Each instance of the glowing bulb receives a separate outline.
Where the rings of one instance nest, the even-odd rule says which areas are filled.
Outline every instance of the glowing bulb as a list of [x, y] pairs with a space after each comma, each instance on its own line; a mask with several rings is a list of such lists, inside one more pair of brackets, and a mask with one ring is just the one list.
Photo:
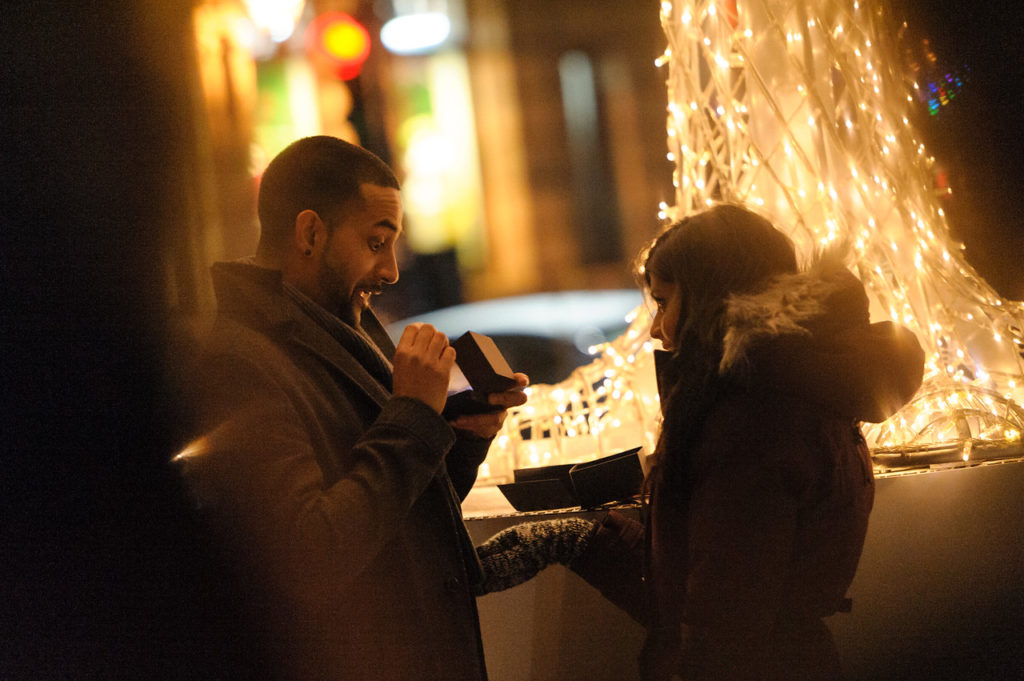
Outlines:
[[388, 50], [396, 54], [404, 55], [417, 54], [431, 51], [445, 42], [450, 35], [451, 25], [446, 14], [438, 12], [423, 13], [398, 16], [385, 23], [380, 32], [381, 41]]
[[246, 0], [245, 4], [249, 17], [255, 25], [266, 32], [274, 42], [282, 42], [288, 39], [294, 32], [297, 21], [301, 17], [305, 0]]

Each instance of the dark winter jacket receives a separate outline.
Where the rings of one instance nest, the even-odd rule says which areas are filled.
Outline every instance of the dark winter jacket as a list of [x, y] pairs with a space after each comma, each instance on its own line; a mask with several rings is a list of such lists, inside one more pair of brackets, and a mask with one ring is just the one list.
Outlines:
[[[267, 678], [344, 681], [427, 678], [476, 681], [486, 678], [474, 593], [480, 567], [461, 518], [460, 500], [471, 488], [490, 441], [459, 437], [435, 411], [416, 399], [391, 397], [389, 367], [365, 341], [334, 337], [283, 292], [280, 273], [241, 263], [220, 263], [213, 270], [220, 311], [203, 360], [205, 435], [176, 459], [197, 499], [231, 552], [247, 598], [258, 605], [256, 622], [270, 647]], [[392, 358], [395, 348], [371, 312], [364, 312], [363, 327], [386, 358]]]
[[614, 514], [605, 519], [587, 554], [572, 567], [647, 626], [648, 636], [640, 661], [644, 680], [666, 681], [675, 673], [685, 680], [748, 681], [839, 679], [838, 656], [822, 618], [847, 608], [846, 593], [854, 575], [863, 545], [874, 494], [872, 466], [858, 422], [884, 420], [912, 397], [922, 381], [923, 353], [913, 334], [890, 323], [870, 324], [864, 288], [850, 272], [822, 263], [811, 271], [778, 279], [768, 291], [729, 300], [720, 375], [730, 386], [709, 410], [692, 451], [693, 487], [683, 500], [662, 485], [653, 487], [644, 525]]

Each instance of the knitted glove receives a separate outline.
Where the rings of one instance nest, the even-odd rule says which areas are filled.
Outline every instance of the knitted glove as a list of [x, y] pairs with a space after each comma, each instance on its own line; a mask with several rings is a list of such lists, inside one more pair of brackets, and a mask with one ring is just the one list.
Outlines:
[[567, 565], [583, 553], [589, 541], [597, 531], [597, 523], [579, 518], [562, 519], [525, 523], [510, 527], [497, 534], [476, 548], [485, 576], [478, 595], [505, 590], [529, 580], [550, 564], [559, 563]]

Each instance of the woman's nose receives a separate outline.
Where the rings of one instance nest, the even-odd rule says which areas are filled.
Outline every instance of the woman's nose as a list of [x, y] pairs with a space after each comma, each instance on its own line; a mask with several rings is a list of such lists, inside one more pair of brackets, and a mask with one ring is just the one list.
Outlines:
[[664, 344], [665, 340], [663, 332], [663, 317], [660, 310], [656, 312], [652, 321], [651, 329], [650, 333], [652, 337], [660, 341]]

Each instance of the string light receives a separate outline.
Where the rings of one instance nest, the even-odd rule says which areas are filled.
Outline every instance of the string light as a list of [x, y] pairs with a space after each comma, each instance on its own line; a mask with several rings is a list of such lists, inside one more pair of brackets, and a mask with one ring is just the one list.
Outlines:
[[[882, 0], [844, 5], [822, 0], [802, 0], [800, 13], [782, 0], [747, 0], [737, 14], [716, 9], [716, 0], [662, 1], [661, 20], [668, 45], [658, 65], [667, 65], [668, 116], [667, 135], [674, 160], [675, 205], [659, 204], [658, 215], [666, 224], [720, 200], [742, 201], [758, 209], [789, 234], [803, 257], [843, 234], [853, 236], [855, 262], [849, 263], [868, 291], [873, 319], [896, 319], [915, 332], [926, 351], [925, 383], [911, 402], [884, 423], [864, 425], [879, 475], [921, 471], [933, 465], [972, 465], [989, 460], [1024, 457], [1024, 303], [1002, 300], [963, 258], [962, 245], [955, 244], [932, 184], [930, 158], [910, 122], [914, 95], [929, 95], [899, 71], [899, 63], [877, 31], [887, 30]], [[512, 410], [487, 459], [496, 482], [516, 467], [587, 460], [640, 444], [652, 451], [660, 419], [646, 306], [637, 309], [627, 332], [613, 342], [595, 347], [595, 359], [555, 386], [533, 386], [529, 406]], [[574, 436], [554, 415], [571, 412]], [[718, 116], [683, 116], [704, 109]]]

